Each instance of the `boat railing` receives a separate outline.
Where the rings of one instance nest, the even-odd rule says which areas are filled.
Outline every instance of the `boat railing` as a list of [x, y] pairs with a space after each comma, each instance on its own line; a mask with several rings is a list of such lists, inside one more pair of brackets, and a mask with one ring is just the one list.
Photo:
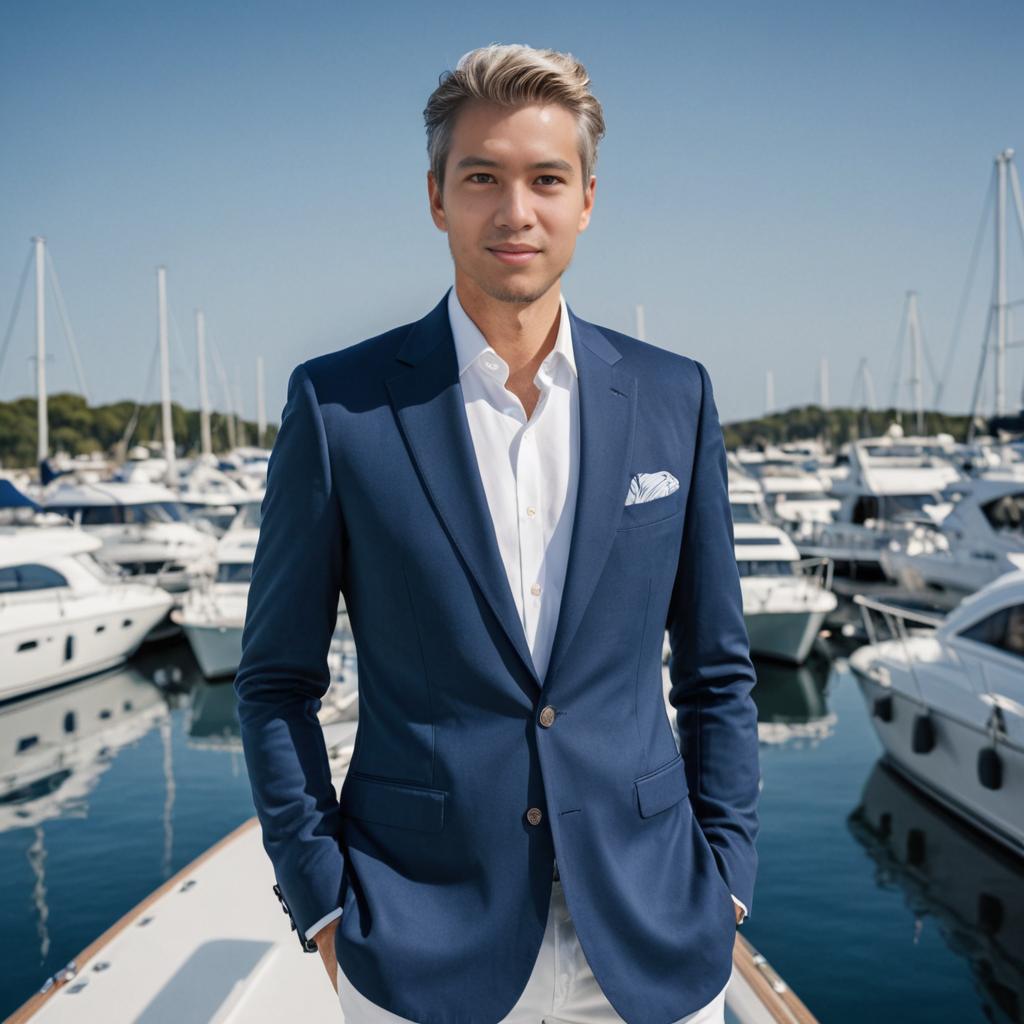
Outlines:
[[834, 560], [828, 556], [810, 556], [798, 560], [793, 565], [803, 577], [816, 583], [824, 590], [831, 591], [834, 569]]
[[[944, 616], [917, 609], [910, 609], [861, 594], [854, 594], [853, 599], [861, 608], [870, 644], [878, 643], [878, 637], [871, 615], [872, 610], [878, 613], [886, 620], [892, 637], [898, 640], [906, 658], [906, 664], [922, 705], [926, 705], [922, 686], [914, 666], [914, 658], [906, 643], [910, 636], [906, 623], [911, 622], [933, 629], [945, 622]], [[991, 713], [984, 729], [995, 739], [1005, 729], [999, 696], [993, 692], [983, 658], [965, 659], [954, 644], [945, 644], [944, 652], [952, 658], [966, 678], [973, 683], [977, 678], [982, 688], [975, 694], [990, 707]]]
[[933, 629], [944, 623], [944, 616], [921, 609], [909, 608], [860, 593], [853, 595], [853, 601], [860, 606], [866, 633], [871, 644], [879, 642], [879, 635], [872, 612], [877, 613], [888, 626], [890, 636], [902, 640], [909, 636], [906, 623], [910, 622]]
[[933, 630], [944, 622], [944, 616], [917, 609], [912, 609], [863, 594], [853, 594], [853, 601], [860, 606], [865, 628], [871, 645], [879, 642], [879, 638], [871, 612], [877, 613], [887, 625], [891, 637], [897, 640], [903, 652], [907, 670], [913, 683], [921, 707], [927, 706], [921, 682], [916, 671], [913, 654], [908, 645], [910, 633], [907, 623], [915, 623]]

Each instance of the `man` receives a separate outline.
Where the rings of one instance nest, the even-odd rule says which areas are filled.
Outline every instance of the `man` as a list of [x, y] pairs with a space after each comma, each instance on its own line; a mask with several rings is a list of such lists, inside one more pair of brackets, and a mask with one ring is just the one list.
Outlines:
[[[563, 301], [559, 283], [594, 207], [596, 147], [605, 125], [582, 64], [556, 51], [494, 45], [470, 52], [442, 79], [426, 107], [430, 214], [449, 239], [455, 285], [423, 319], [295, 367], [269, 470], [236, 686], [247, 768], [280, 896], [308, 950], [319, 949], [349, 1024], [536, 1024], [545, 1021], [709, 1024], [722, 1021], [736, 927], [752, 903], [759, 776], [754, 685], [735, 559], [724, 446], [710, 379], [701, 363], [582, 320]], [[315, 712], [329, 683], [326, 656], [341, 594], [346, 604], [359, 662], [359, 724], [352, 759], [337, 799]], [[683, 750], [677, 748], [662, 694], [662, 652], [668, 629], [670, 694]]]

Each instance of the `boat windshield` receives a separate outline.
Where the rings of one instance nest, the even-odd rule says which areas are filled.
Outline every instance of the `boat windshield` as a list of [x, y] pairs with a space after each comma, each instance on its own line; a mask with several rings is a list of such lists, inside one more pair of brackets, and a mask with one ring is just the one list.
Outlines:
[[882, 495], [864, 494], [859, 497], [852, 513], [852, 520], [856, 525], [868, 519], [887, 521], [909, 520], [914, 521], [931, 521], [924, 506], [942, 504], [938, 495], [929, 492], [921, 494], [890, 494]]
[[962, 631], [960, 635], [971, 640], [994, 647], [1011, 654], [1024, 658], [1024, 604], [1003, 608], [984, 618], [974, 625]]
[[98, 558], [91, 552], [80, 552], [73, 555], [74, 559], [86, 569], [95, 578], [106, 584], [118, 582], [124, 574], [117, 565]]
[[803, 501], [822, 501], [829, 500], [831, 496], [823, 491], [817, 491], [810, 490], [806, 491], [778, 492], [776, 501], [796, 502]]
[[80, 522], [82, 526], [166, 523], [183, 521], [184, 517], [179, 503], [169, 501], [123, 505], [119, 504], [78, 506], [48, 506], [48, 510], [61, 513], [73, 519], [80, 515]]
[[259, 529], [262, 519], [260, 502], [247, 502], [241, 506], [238, 514], [231, 524], [232, 528], [252, 528]]
[[766, 560], [737, 559], [740, 577], [759, 576], [796, 576], [795, 564], [793, 561], [764, 559]]
[[759, 502], [735, 502], [731, 504], [732, 519], [734, 523], [761, 523], [769, 521], [764, 507]]
[[1024, 492], [1004, 495], [983, 505], [982, 510], [992, 528], [1000, 532], [1024, 533]]
[[252, 562], [230, 563], [223, 562], [218, 564], [215, 582], [220, 583], [249, 583], [251, 579]]
[[18, 593], [64, 587], [68, 586], [67, 579], [59, 572], [44, 564], [28, 563], [12, 566], [0, 567], [0, 593]]

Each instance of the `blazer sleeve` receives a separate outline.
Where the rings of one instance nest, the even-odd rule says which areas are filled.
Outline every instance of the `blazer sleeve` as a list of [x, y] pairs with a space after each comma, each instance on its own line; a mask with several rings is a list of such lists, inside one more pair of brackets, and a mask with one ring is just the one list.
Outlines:
[[667, 622], [669, 641], [669, 702], [675, 712], [694, 814], [707, 839], [730, 891], [748, 912], [752, 908], [757, 859], [755, 842], [759, 827], [757, 808], [760, 777], [756, 706], [750, 693], [756, 683], [744, 618], [728, 486], [727, 457], [710, 377], [702, 363], [694, 361], [700, 376], [701, 396], [696, 428], [694, 461], [684, 520], [683, 537]]
[[260, 530], [254, 558], [243, 633], [241, 658], [234, 682], [245, 758], [265, 850], [270, 857], [285, 906], [300, 936], [343, 903], [346, 864], [339, 839], [341, 818], [317, 711], [330, 682], [327, 656], [337, 621], [344, 540], [340, 505], [333, 483], [325, 429], [313, 383], [304, 364], [298, 364], [289, 378], [281, 425], [269, 459]]

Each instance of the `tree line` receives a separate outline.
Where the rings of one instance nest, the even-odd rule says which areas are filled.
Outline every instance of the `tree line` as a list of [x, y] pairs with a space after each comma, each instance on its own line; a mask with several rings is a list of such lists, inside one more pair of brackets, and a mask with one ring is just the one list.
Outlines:
[[[140, 404], [128, 400], [90, 407], [83, 396], [70, 392], [50, 394], [47, 400], [49, 445], [52, 453], [65, 452], [71, 456], [98, 453], [121, 460], [130, 446], [162, 440], [162, 416], [160, 402]], [[33, 396], [0, 403], [0, 465], [7, 468], [29, 468], [36, 465], [37, 443], [37, 401]], [[201, 450], [200, 413], [171, 402], [171, 416], [177, 454], [183, 457], [196, 456]], [[212, 446], [215, 452], [229, 450], [229, 416], [216, 412], [210, 412]], [[238, 445], [254, 445], [258, 443], [256, 423], [238, 418]], [[267, 425], [261, 444], [270, 448], [277, 433], [277, 426]]]

